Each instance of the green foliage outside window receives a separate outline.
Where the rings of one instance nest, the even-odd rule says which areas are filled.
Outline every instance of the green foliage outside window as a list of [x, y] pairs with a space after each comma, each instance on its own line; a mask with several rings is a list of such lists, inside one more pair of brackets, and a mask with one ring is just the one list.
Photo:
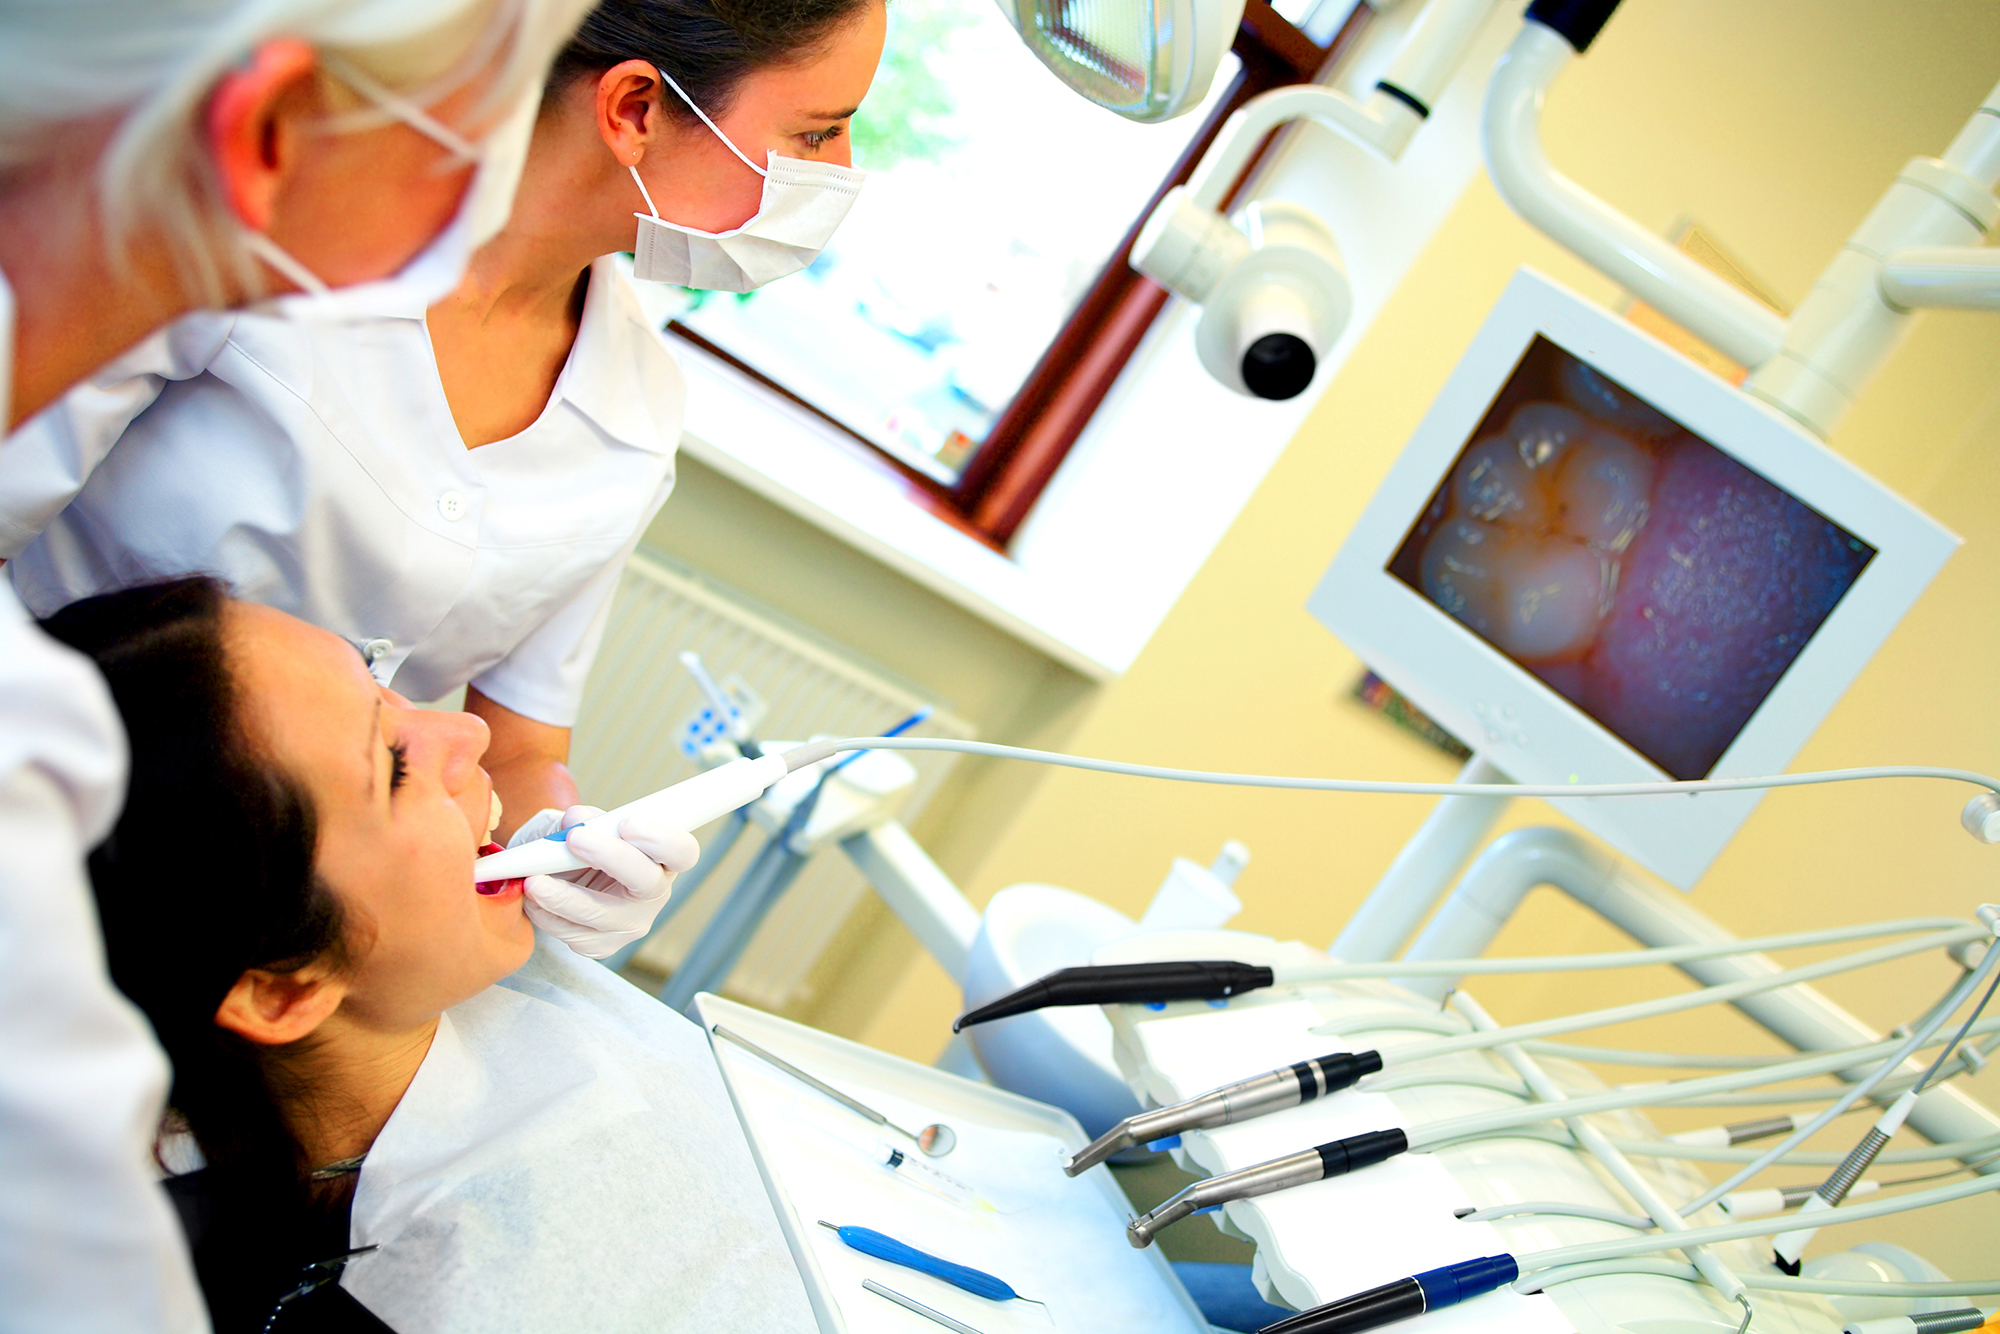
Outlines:
[[958, 108], [950, 85], [934, 71], [935, 59], [948, 48], [954, 35], [977, 23], [970, 6], [987, 0], [893, 0], [889, 7], [889, 31], [884, 56], [866, 101], [851, 125], [855, 165], [876, 172], [907, 161], [937, 161], [962, 144], [949, 126]]

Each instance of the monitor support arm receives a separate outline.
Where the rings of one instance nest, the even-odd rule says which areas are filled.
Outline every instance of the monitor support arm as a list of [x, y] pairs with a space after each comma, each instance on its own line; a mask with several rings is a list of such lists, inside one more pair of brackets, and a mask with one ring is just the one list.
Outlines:
[[1776, 354], [1786, 332], [1783, 318], [1682, 251], [1552, 169], [1541, 143], [1540, 120], [1545, 91], [1579, 53], [1568, 37], [1534, 19], [1531, 15], [1491, 76], [1483, 117], [1483, 145], [1488, 171], [1502, 197], [1525, 221], [1739, 363], [1755, 367]]
[[[1545, 90], [1608, 19], [1616, 1], [1535, 0], [1522, 31], [1494, 71], [1485, 103], [1483, 137], [1488, 170], [1502, 196], [1524, 220], [1753, 372], [1743, 387], [1824, 438], [1831, 433], [1869, 378], [1907, 334], [1914, 309], [1934, 304], [2000, 309], [2000, 253], [1978, 245], [2000, 215], [1992, 192], [2000, 177], [2000, 86], [1987, 96], [1941, 158], [1912, 158], [1787, 321], [1554, 170], [1547, 161], [1538, 131]], [[1580, 10], [1591, 11], [1586, 25], [1573, 22]]]

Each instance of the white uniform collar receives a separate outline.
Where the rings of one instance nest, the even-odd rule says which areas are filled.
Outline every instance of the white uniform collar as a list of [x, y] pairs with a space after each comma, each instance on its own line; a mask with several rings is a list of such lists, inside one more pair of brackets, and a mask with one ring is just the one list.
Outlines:
[[[660, 453], [672, 453], [678, 442], [685, 397], [683, 380], [666, 342], [646, 316], [630, 280], [610, 255], [592, 263], [576, 340], [555, 386], [553, 398], [570, 402], [605, 432], [629, 447]], [[428, 308], [413, 296], [410, 284], [387, 280], [340, 289], [346, 313], [354, 318], [425, 320]], [[286, 315], [286, 298], [277, 303], [273, 314]]]
[[613, 255], [594, 260], [576, 341], [555, 389], [555, 396], [571, 403], [607, 433], [630, 447], [669, 454], [677, 447], [685, 398], [684, 382], [664, 338], [648, 319], [631, 282]]

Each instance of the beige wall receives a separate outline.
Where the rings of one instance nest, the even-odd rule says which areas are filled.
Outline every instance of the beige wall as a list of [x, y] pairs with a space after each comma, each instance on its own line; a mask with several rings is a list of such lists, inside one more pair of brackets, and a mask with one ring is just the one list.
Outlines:
[[[1421, 778], [1447, 776], [1452, 765], [1344, 699], [1359, 664], [1302, 610], [1307, 593], [1516, 266], [1528, 263], [1600, 301], [1614, 300], [1612, 287], [1518, 223], [1479, 177], [1129, 675], [1094, 694], [1069, 681], [1036, 711], [1050, 673], [1014, 678], [1020, 660], [971, 622], [950, 628], [992, 653], [1017, 693], [989, 681], [996, 709], [1085, 753], [1201, 767]], [[1547, 117], [1550, 154], [1565, 170], [1657, 231], [1691, 216], [1793, 303], [1906, 157], [1938, 151], [2000, 73], [2000, 5], [1935, 0], [1888, 7], [1842, 0], [1629, 0], [1592, 51], [1553, 91]], [[1964, 536], [1967, 544], [1800, 756], [1800, 766], [1903, 761], [2000, 769], [2000, 716], [1993, 663], [2000, 660], [2000, 318], [1932, 314], [1831, 443]], [[1425, 813], [1427, 802], [1391, 797], [1335, 798], [1169, 786], [1062, 772], [988, 781], [930, 829], [976, 901], [1022, 879], [1060, 883], [1136, 913], [1176, 853], [1207, 859], [1225, 837], [1243, 838], [1256, 857], [1241, 883], [1244, 928], [1326, 943]], [[2000, 850], [1977, 847], [1955, 824], [1961, 790], [1901, 783], [1779, 794], [1767, 800], [1694, 894], [1692, 901], [1742, 935], [1911, 913], [1962, 913], [2000, 896]], [[957, 998], [934, 965], [914, 957], [898, 979], [893, 931], [852, 975], [842, 1024], [878, 1046], [927, 1060], [942, 1045]], [[1905, 1241], [1962, 1275], [1992, 1271], [2000, 1256], [2000, 1200], [1989, 1196], [1901, 1224], [1869, 1225], [1864, 1235]], [[1503, 1019], [1523, 1019], [1680, 985], [1665, 978], [1483, 984], [1480, 994]], [[1615, 946], [1613, 934], [1554, 898], [1536, 898], [1495, 948], [1515, 953]], [[1945, 979], [1928, 964], [1827, 990], [1884, 1028], [1925, 1005]], [[1609, 1036], [1687, 1049], [1767, 1041], [1740, 1022], [1704, 1017]], [[1522, 802], [1509, 824], [1551, 820], [1547, 807]], [[2000, 1106], [2000, 1075], [1977, 1083]], [[1675, 1125], [1736, 1116], [1683, 1114]]]

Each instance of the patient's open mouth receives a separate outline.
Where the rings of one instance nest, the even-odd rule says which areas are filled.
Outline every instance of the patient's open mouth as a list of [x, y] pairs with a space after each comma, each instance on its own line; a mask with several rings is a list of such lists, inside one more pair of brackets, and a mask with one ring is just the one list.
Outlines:
[[[476, 892], [484, 896], [493, 897], [518, 895], [524, 891], [525, 882], [523, 878], [516, 877], [494, 881], [475, 882], [474, 887]], [[489, 841], [478, 849], [478, 855], [487, 856], [504, 850], [501, 845]]]

